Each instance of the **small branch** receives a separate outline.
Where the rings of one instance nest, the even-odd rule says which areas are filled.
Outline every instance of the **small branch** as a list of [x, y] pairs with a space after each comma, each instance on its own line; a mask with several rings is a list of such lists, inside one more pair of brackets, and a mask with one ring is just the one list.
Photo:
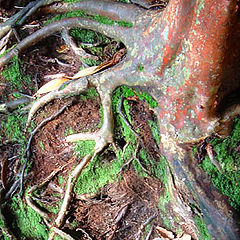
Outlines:
[[18, 106], [22, 105], [23, 104], [30, 103], [33, 99], [29, 97], [24, 97], [17, 99], [13, 101], [1, 104], [0, 105], [0, 112], [6, 114], [18, 108]]
[[89, 240], [93, 240], [88, 233], [84, 230], [80, 228], [77, 228], [76, 231], [80, 231], [84, 233], [87, 237]]
[[0, 39], [11, 30], [12, 26], [16, 25], [17, 21], [19, 21], [18, 24], [18, 25], [22, 25], [26, 20], [29, 16], [30, 16], [39, 8], [50, 4], [56, 2], [61, 1], [59, 0], [38, 0], [36, 1], [30, 2], [27, 6], [22, 9], [16, 14], [0, 25]]
[[136, 240], [140, 240], [140, 237], [142, 232], [147, 225], [155, 218], [156, 218], [157, 214], [156, 212], [155, 214], [154, 214], [147, 219], [144, 223], [142, 223], [138, 231], [136, 238]]

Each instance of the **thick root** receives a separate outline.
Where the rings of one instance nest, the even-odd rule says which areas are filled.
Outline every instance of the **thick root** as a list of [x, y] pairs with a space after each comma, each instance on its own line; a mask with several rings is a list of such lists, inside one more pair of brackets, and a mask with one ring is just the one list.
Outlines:
[[87, 13], [91, 15], [96, 15], [96, 14], [105, 16], [117, 21], [120, 20], [131, 22], [135, 22], [139, 16], [146, 13], [146, 10], [144, 10], [135, 5], [131, 4], [127, 4], [118, 2], [103, 1], [85, 0], [87, 1], [83, 1], [74, 3], [68, 3], [56, 4], [49, 6], [45, 7], [43, 10], [44, 13], [58, 13], [74, 11], [79, 10], [85, 11]]
[[17, 55], [29, 47], [32, 46], [43, 39], [50, 36], [56, 32], [61, 31], [64, 29], [78, 28], [77, 27], [90, 29], [94, 31], [99, 32], [113, 38], [116, 38], [124, 42], [126, 41], [127, 35], [129, 35], [129, 30], [118, 26], [113, 25], [113, 26], [108, 25], [104, 25], [100, 23], [90, 19], [87, 19], [78, 17], [76, 18], [70, 18], [60, 21], [52, 23], [35, 32], [24, 39], [13, 49], [0, 58], [0, 68], [4, 66], [6, 64], [16, 55]]

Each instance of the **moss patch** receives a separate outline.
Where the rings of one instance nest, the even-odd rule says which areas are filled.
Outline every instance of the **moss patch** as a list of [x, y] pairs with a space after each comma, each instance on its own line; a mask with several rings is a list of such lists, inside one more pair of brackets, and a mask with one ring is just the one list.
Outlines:
[[14, 56], [11, 61], [9, 65], [1, 72], [1, 75], [6, 79], [10, 86], [10, 90], [13, 91], [13, 90], [17, 91], [21, 91], [23, 86], [29, 85], [31, 82], [31, 77], [28, 75], [23, 76], [21, 69], [22, 65], [19, 59], [15, 56]]
[[41, 216], [28, 206], [24, 205], [22, 199], [18, 198], [19, 197], [14, 197], [12, 200], [11, 209], [13, 212], [14, 217], [13, 228], [17, 233], [19, 237], [22, 237], [20, 239], [28, 238], [37, 239], [47, 239], [48, 237], [48, 231], [46, 227], [42, 224], [42, 220]]
[[199, 236], [198, 236], [200, 240], [209, 240], [211, 239], [209, 231], [206, 224], [203, 219], [203, 218], [196, 216], [195, 216], [194, 220], [198, 228], [199, 232]]
[[240, 178], [240, 157], [239, 150], [237, 150], [237, 146], [239, 149], [240, 129], [240, 118], [235, 118], [232, 133], [227, 137], [223, 139], [215, 138], [210, 141], [210, 143], [214, 148], [216, 154], [215, 158], [220, 164], [222, 169], [222, 173], [219, 172], [217, 168], [213, 165], [208, 156], [206, 156], [201, 166], [211, 177], [211, 182], [212, 180], [214, 186], [222, 192], [222, 194], [228, 196], [229, 202], [232, 207], [239, 211], [240, 207], [240, 190], [239, 186]]

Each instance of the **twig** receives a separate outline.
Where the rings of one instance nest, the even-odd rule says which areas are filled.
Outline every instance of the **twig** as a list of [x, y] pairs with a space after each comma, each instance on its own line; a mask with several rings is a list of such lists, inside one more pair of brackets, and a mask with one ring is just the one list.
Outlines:
[[58, 228], [53, 226], [53, 227], [50, 228], [61, 237], [64, 239], [69, 240], [74, 240], [74, 238], [73, 238], [68, 234], [64, 232]]
[[52, 120], [63, 112], [68, 106], [72, 104], [72, 102], [69, 103], [63, 107], [57, 112], [49, 117], [45, 119], [31, 132], [28, 142], [27, 146], [24, 152], [24, 156], [26, 156], [26, 159], [23, 165], [23, 167], [20, 176], [20, 188], [19, 193], [21, 196], [22, 192], [23, 182], [24, 174], [27, 164], [28, 161], [30, 157], [30, 153], [29, 149], [31, 145], [32, 140], [34, 136], [40, 128], [46, 124], [48, 122]]
[[93, 240], [87, 232], [81, 228], [77, 228], [76, 231], [80, 231], [79, 230], [85, 234], [89, 240]]
[[129, 146], [130, 142], [129, 140], [124, 146], [123, 149], [122, 158], [124, 158], [125, 152], [127, 147]]
[[152, 225], [145, 239], [146, 240], [150, 240], [150, 238], [154, 228], [154, 225]]
[[5, 102], [7, 103], [0, 104], [0, 112], [3, 113], [7, 114], [9, 112], [15, 110], [13, 109], [17, 109], [18, 106], [24, 104], [29, 103], [33, 100], [29, 97], [25, 96], [23, 97], [10, 102]]
[[140, 225], [142, 226], [140, 226], [136, 236], [136, 240], [140, 240], [140, 238], [141, 234], [144, 229], [157, 215], [157, 213], [155, 213], [149, 217], [145, 222]]

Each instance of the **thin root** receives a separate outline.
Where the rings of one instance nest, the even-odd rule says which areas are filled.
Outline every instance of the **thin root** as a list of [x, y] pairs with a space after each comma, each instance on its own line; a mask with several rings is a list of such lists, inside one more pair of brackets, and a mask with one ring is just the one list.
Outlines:
[[29, 138], [28, 143], [24, 152], [24, 156], [26, 156], [26, 159], [23, 165], [23, 167], [20, 176], [20, 196], [22, 193], [23, 182], [25, 169], [27, 165], [27, 163], [30, 157], [30, 149], [29, 151], [31, 144], [32, 140], [34, 136], [40, 128], [46, 124], [48, 122], [52, 120], [63, 112], [68, 106], [72, 104], [72, 102], [69, 103], [63, 107], [57, 112], [49, 117], [43, 120], [31, 133]]

